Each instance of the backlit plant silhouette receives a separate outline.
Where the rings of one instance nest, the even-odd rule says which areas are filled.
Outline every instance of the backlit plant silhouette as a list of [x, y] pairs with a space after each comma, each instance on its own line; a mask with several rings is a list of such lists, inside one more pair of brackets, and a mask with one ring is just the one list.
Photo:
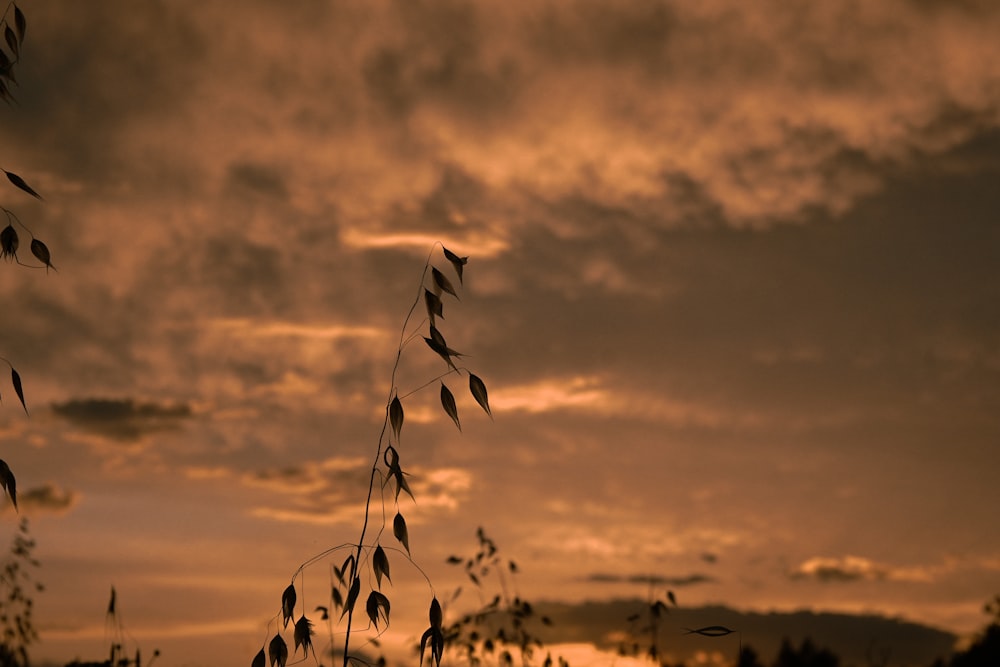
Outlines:
[[[8, 208], [0, 205], [0, 209], [6, 217], [7, 224], [0, 232], [0, 258], [31, 268], [56, 268], [52, 265], [50, 252], [46, 244], [34, 236], [31, 230]], [[20, 59], [27, 26], [25, 15], [17, 5], [12, 2], [7, 5], [0, 21], [0, 27], [6, 48], [0, 45], [0, 97], [10, 106], [15, 100], [10, 87], [18, 85], [13, 69]], [[0, 486], [17, 508], [16, 480], [9, 466], [4, 460], [0, 460]], [[8, 358], [0, 356], [0, 360], [10, 368], [12, 386], [26, 414], [27, 410], [20, 376]], [[21, 176], [0, 167], [9, 182], [18, 189], [37, 199], [42, 198]], [[17, 254], [21, 243], [18, 228], [30, 237], [29, 248], [31, 253], [41, 264], [25, 264]]]
[[[289, 642], [286, 636], [290, 631], [293, 655], [299, 651], [318, 659], [313, 643], [315, 619], [307, 617], [302, 584], [306, 569], [344, 555], [343, 560], [330, 566], [331, 593], [327, 604], [314, 608], [330, 629], [330, 655], [340, 654], [344, 667], [353, 661], [367, 665], [370, 661], [350, 651], [357, 633], [366, 633], [369, 645], [378, 647], [378, 637], [390, 626], [391, 601], [386, 592], [391, 581], [389, 552], [399, 556], [423, 574], [410, 555], [410, 535], [400, 502], [401, 493], [413, 497], [402, 462], [402, 436], [405, 417], [404, 401], [419, 392], [437, 387], [442, 410], [461, 431], [458, 403], [448, 383], [463, 378], [474, 401], [492, 419], [485, 382], [461, 363], [462, 354], [450, 347], [438, 325], [444, 318], [444, 301], [458, 298], [458, 290], [464, 282], [463, 272], [468, 260], [441, 246], [451, 279], [428, 258], [424, 266], [417, 294], [402, 325], [382, 426], [375, 449], [360, 533], [358, 540], [330, 548], [305, 561], [292, 575], [291, 582], [280, 595], [280, 609], [268, 626], [269, 637], [252, 661], [252, 667], [284, 667], [289, 659]], [[422, 337], [427, 348], [443, 360], [447, 370], [424, 384], [404, 391], [396, 384], [404, 353]], [[442, 608], [429, 581], [429, 626], [420, 638], [420, 663], [426, 658], [440, 665], [446, 640]], [[410, 328], [422, 303], [426, 315]], [[395, 545], [385, 539], [390, 526]], [[334, 635], [341, 637], [342, 646], [334, 646]], [[281, 625], [271, 637], [271, 625], [277, 625]]]
[[0, 665], [15, 667], [25, 665], [29, 663], [27, 650], [38, 638], [33, 619], [33, 602], [32, 593], [43, 591], [43, 585], [32, 578], [31, 571], [39, 564], [32, 554], [35, 544], [29, 533], [27, 519], [21, 519], [18, 532], [13, 538], [7, 558], [0, 566], [0, 631], [2, 635], [0, 642]]
[[[470, 558], [451, 556], [447, 561], [454, 565], [461, 565], [467, 578], [474, 586], [479, 596], [479, 608], [460, 617], [445, 628], [445, 640], [457, 648], [472, 667], [478, 667], [484, 664], [493, 664], [503, 667], [511, 667], [516, 659], [524, 666], [532, 664], [533, 658], [544, 649], [544, 643], [534, 627], [536, 621], [544, 626], [552, 626], [552, 620], [547, 616], [537, 614], [532, 604], [518, 593], [513, 581], [519, 569], [515, 561], [501, 559], [495, 542], [480, 527], [477, 531], [478, 549]], [[553, 658], [550, 651], [541, 663], [543, 667], [568, 667], [568, 662], [560, 656]], [[487, 603], [486, 578], [495, 578], [499, 590]], [[456, 590], [451, 599], [457, 599], [462, 591], [461, 587]]]

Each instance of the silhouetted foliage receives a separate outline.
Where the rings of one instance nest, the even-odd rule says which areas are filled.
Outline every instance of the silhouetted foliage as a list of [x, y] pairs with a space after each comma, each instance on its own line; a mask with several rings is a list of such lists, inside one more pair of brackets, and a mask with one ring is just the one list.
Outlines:
[[[522, 665], [540, 664], [549, 667], [556, 663], [561, 667], [568, 667], [568, 662], [560, 656], [553, 657], [550, 652], [545, 652], [545, 657], [538, 661], [544, 650], [544, 644], [537, 630], [537, 625], [549, 626], [553, 623], [547, 616], [535, 614], [534, 606], [517, 592], [515, 579], [518, 569], [515, 561], [502, 558], [495, 543], [481, 527], [477, 530], [478, 550], [469, 557], [450, 556], [448, 560], [450, 564], [462, 566], [466, 577], [473, 585], [481, 601], [491, 600], [480, 605], [478, 609], [462, 615], [444, 629], [444, 639], [454, 646], [472, 667], [477, 667], [484, 664], [511, 665], [516, 660]], [[496, 579], [496, 592], [491, 596], [486, 586], [488, 579]], [[463, 593], [460, 586], [450, 600], [454, 601]]]
[[741, 647], [736, 665], [736, 667], [764, 667], [763, 663], [760, 662], [759, 657], [755, 650], [749, 646], [745, 645]]
[[952, 656], [950, 662], [939, 661], [932, 667], [995, 667], [1000, 664], [1000, 595], [996, 595], [992, 600], [984, 605], [984, 612], [991, 617], [986, 627], [979, 634], [968, 648]]
[[[309, 559], [298, 568], [281, 596], [280, 610], [268, 626], [267, 635], [280, 617], [282, 626], [268, 638], [251, 661], [251, 667], [285, 667], [289, 660], [288, 643], [283, 635], [297, 612], [299, 619], [293, 625], [293, 653], [316, 654], [313, 644], [313, 620], [306, 616], [308, 610], [326, 623], [330, 643], [321, 654], [342, 657], [343, 665], [382, 662], [382, 657], [373, 660], [351, 650], [352, 635], [363, 631], [369, 634], [365, 646], [379, 647], [378, 637], [388, 629], [392, 604], [383, 587], [391, 585], [389, 552], [393, 552], [419, 571], [411, 556], [411, 536], [400, 502], [400, 492], [413, 498], [400, 457], [406, 414], [404, 403], [413, 395], [429, 387], [440, 386], [440, 403], [445, 414], [461, 430], [458, 404], [444, 379], [454, 375], [467, 375], [472, 399], [492, 418], [485, 381], [457, 362], [463, 355], [449, 346], [436, 321], [444, 318], [444, 296], [459, 299], [455, 283], [427, 257], [417, 295], [403, 323], [385, 407], [385, 415], [372, 466], [359, 540], [332, 547]], [[447, 364], [444, 373], [403, 394], [395, 383], [404, 350], [419, 337]], [[340, 552], [348, 552], [342, 563], [330, 566], [330, 594], [326, 604], [307, 610], [304, 603], [305, 593], [295, 588], [304, 586], [305, 568], [330, 559]], [[428, 614], [429, 626], [420, 639], [420, 663], [426, 659], [439, 666], [445, 649], [445, 634], [442, 609], [432, 590]], [[444, 256], [460, 285], [464, 285], [464, 270], [469, 258], [460, 257], [442, 246]], [[381, 503], [381, 512], [374, 512], [382, 521], [373, 538], [369, 538], [369, 522], [373, 515], [372, 501]], [[427, 311], [417, 329], [411, 331], [411, 322], [421, 301]], [[384, 542], [388, 516], [392, 516], [391, 525], [392, 535], [399, 547]], [[362, 622], [356, 624], [355, 617], [359, 600], [364, 600], [364, 615], [358, 614]], [[341, 648], [334, 645], [334, 626], [342, 640]], [[426, 325], [426, 335], [421, 336], [421, 330]]]
[[826, 648], [817, 648], [810, 639], [806, 638], [796, 650], [788, 639], [783, 640], [779, 653], [774, 663], [774, 667], [839, 667], [840, 661], [836, 655]]
[[7, 667], [25, 666], [29, 664], [28, 647], [36, 641], [38, 636], [33, 623], [33, 593], [42, 592], [43, 586], [32, 579], [31, 570], [38, 566], [38, 561], [31, 555], [36, 544], [29, 534], [27, 519], [22, 519], [19, 524], [19, 529], [11, 544], [9, 554], [0, 571], [0, 624], [3, 634], [0, 644], [0, 665]]

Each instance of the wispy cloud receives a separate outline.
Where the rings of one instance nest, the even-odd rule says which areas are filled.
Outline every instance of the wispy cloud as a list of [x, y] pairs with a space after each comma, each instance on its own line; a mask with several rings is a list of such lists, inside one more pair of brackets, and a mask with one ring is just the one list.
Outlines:
[[897, 581], [929, 583], [935, 580], [935, 569], [923, 567], [901, 567], [879, 563], [863, 557], [849, 555], [841, 557], [815, 557], [808, 559], [789, 572], [791, 579], [812, 579], [826, 583], [865, 581]]

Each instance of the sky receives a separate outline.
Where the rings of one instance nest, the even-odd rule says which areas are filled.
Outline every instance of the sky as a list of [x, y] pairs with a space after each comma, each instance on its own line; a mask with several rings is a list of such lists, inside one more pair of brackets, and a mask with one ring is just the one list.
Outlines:
[[[446, 599], [463, 578], [445, 559], [474, 552], [479, 525], [519, 567], [517, 586], [524, 597], [570, 605], [647, 595], [650, 577], [687, 607], [715, 603], [754, 613], [803, 610], [900, 617], [962, 635], [982, 626], [981, 605], [1000, 590], [1000, 485], [1000, 228], [1000, 6], [988, 1], [887, 0], [883, 2], [338, 2], [191, 1], [24, 3], [27, 24], [10, 105], [3, 105], [0, 167], [23, 177], [44, 199], [5, 186], [0, 202], [15, 221], [25, 265], [31, 233], [50, 249], [54, 271], [2, 263], [0, 352], [21, 374], [29, 417], [5, 377], [0, 384], [0, 456], [16, 474], [20, 511], [38, 545], [37, 660], [98, 659], [107, 651], [105, 610], [112, 585], [128, 636], [163, 665], [246, 665], [274, 632], [281, 594], [301, 563], [359, 538], [368, 481], [392, 391], [404, 397], [405, 420], [397, 446], [416, 501], [401, 496], [415, 569], [387, 531], [382, 536], [392, 563], [390, 648], [419, 639], [431, 595]], [[421, 288], [427, 257], [456, 285], [436, 323], [465, 370], [442, 377], [457, 398], [461, 433], [439, 406], [437, 379], [449, 369], [419, 338], [428, 333], [422, 302], [411, 316], [394, 388], [393, 368], [404, 322]], [[343, 549], [306, 570], [307, 614], [328, 597], [330, 563], [341, 563]], [[491, 420], [468, 392], [468, 371], [488, 385]], [[396, 505], [376, 492], [370, 539]], [[469, 258], [460, 284], [440, 245]], [[3, 534], [15, 535], [19, 516], [6, 509]]]

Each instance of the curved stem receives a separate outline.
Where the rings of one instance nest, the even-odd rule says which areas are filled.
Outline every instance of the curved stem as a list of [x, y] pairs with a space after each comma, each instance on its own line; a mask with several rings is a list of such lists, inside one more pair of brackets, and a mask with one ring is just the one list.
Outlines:
[[[396, 376], [398, 372], [402, 355], [407, 339], [406, 331], [410, 321], [419, 303], [433, 252], [439, 243], [435, 243], [429, 252], [423, 269], [416, 296], [404, 320], [401, 330], [397, 353], [391, 373], [389, 395], [386, 402], [385, 414], [371, 471], [365, 507], [364, 519], [359, 539], [356, 545], [355, 560], [351, 581], [352, 586], [358, 575], [360, 560], [369, 523], [370, 508], [378, 467], [382, 457], [383, 444], [386, 438], [386, 433], [389, 423], [389, 412], [392, 398], [396, 391]], [[353, 612], [353, 606], [347, 610], [348, 616], [347, 626], [344, 639], [343, 658], [343, 667], [349, 667], [349, 651]]]

